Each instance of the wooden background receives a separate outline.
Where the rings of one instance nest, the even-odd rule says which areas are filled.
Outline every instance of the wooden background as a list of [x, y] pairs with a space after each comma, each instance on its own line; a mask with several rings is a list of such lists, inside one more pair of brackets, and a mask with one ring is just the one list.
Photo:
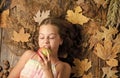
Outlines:
[[[103, 5], [101, 4], [97, 5], [94, 1], [95, 0], [1, 0], [1, 4], [3, 1], [7, 2], [8, 5], [7, 10], [8, 8], [9, 10], [9, 15], [5, 26], [1, 26], [5, 24], [1, 24], [0, 33], [0, 65], [3, 66], [4, 64], [3, 60], [8, 60], [11, 68], [16, 64], [19, 59], [19, 58], [26, 49], [33, 49], [34, 45], [31, 43], [30, 42], [25, 44], [26, 43], [17, 43], [11, 40], [12, 34], [12, 33], [14, 30], [19, 31], [20, 28], [23, 27], [27, 29], [28, 28], [32, 29], [30, 30], [26, 30], [27, 32], [31, 32], [32, 35], [33, 33], [36, 28], [35, 29], [35, 24], [33, 18], [37, 12], [38, 10], [43, 11], [50, 10], [50, 16], [65, 18], [66, 14], [69, 9], [73, 10], [75, 6], [81, 6], [84, 10], [84, 15], [93, 19], [96, 19], [100, 21], [99, 24], [100, 25], [108, 25], [106, 24], [107, 20], [107, 13], [109, 8], [108, 6], [110, 5], [110, 1], [112, 2], [113, 0], [106, 0], [107, 5], [103, 7]], [[82, 31], [83, 39], [84, 39], [83, 42], [84, 46], [82, 46], [82, 48], [81, 52], [83, 56], [75, 55], [80, 59], [87, 58], [92, 61], [92, 68], [88, 71], [93, 73], [93, 78], [102, 78], [103, 73], [101, 69], [101, 67], [106, 66], [105, 62], [103, 61], [93, 53], [93, 51], [88, 48], [89, 42], [88, 44], [89, 38], [87, 38], [91, 35], [85, 35], [88, 28], [87, 25], [89, 26], [89, 24], [85, 24], [86, 27], [82, 29], [85, 29]], [[118, 21], [114, 22], [108, 24], [112, 25], [119, 25], [120, 22]], [[7, 9], [5, 9], [1, 9], [1, 14], [2, 16], [2, 12]], [[120, 68], [119, 65], [117, 69], [119, 72]], [[118, 61], [120, 61], [119, 56], [118, 54]], [[118, 76], [120, 76], [120, 73], [118, 73]], [[11, 3], [10, 6], [9, 6], [9, 2]], [[0, 7], [0, 8], [4, 8], [5, 7]], [[103, 1], [105, 0], [100, 0]], [[119, 13], [118, 15], [120, 15]], [[85, 45], [86, 43], [86, 47]], [[76, 76], [75, 78], [77, 78]], [[120, 9], [120, 6], [119, 7]]]

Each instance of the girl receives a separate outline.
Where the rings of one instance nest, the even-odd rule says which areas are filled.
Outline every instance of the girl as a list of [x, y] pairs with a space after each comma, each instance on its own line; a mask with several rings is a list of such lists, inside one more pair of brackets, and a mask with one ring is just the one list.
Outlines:
[[[18, 63], [17, 64], [10, 73], [11, 74], [7, 77], [10, 78], [69, 78], [71, 73], [71, 67], [68, 63], [61, 61], [60, 61], [58, 57], [65, 55], [70, 49], [71, 44], [72, 44], [68, 34], [69, 32], [68, 26], [71, 24], [66, 21], [55, 18], [48, 18], [44, 20], [43, 20], [41, 24], [40, 23], [39, 34], [38, 43], [40, 48], [43, 47], [47, 48], [51, 50], [51, 51], [50, 55], [48, 52], [47, 57], [45, 56], [40, 52], [36, 52], [29, 50], [25, 52], [24, 53], [21, 57]], [[67, 43], [67, 47], [66, 45]]]

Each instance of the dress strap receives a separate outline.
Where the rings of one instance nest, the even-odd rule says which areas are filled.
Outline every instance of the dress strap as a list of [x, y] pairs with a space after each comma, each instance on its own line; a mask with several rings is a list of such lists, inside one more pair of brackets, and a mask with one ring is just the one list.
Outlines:
[[36, 54], [35, 52], [31, 57], [31, 60]]
[[54, 64], [52, 64], [52, 71], [54, 75], [54, 78], [57, 78], [58, 74], [57, 70], [56, 72], [56, 66], [61, 62], [59, 61], [58, 61]]
[[57, 65], [61, 62], [59, 61], [57, 61], [54, 65], [56, 68], [56, 64]]

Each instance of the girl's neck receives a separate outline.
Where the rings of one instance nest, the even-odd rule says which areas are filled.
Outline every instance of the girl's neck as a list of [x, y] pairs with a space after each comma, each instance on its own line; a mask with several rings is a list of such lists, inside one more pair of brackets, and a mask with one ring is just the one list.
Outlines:
[[59, 58], [57, 57], [51, 57], [51, 63], [54, 64], [59, 61]]

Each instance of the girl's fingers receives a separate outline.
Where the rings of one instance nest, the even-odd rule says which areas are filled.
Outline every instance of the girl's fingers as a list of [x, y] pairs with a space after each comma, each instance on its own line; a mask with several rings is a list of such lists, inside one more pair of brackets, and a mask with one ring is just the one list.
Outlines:
[[47, 56], [45, 56], [41, 53], [40, 52], [41, 58], [42, 58], [40, 62], [41, 62], [41, 64], [43, 67], [43, 69], [47, 69], [51, 68], [51, 66], [50, 55], [48, 53]]
[[42, 58], [43, 62], [47, 62], [48, 57], [44, 56], [41, 52], [40, 54]]
[[50, 53], [47, 52], [47, 58], [49, 62], [50, 60]]

